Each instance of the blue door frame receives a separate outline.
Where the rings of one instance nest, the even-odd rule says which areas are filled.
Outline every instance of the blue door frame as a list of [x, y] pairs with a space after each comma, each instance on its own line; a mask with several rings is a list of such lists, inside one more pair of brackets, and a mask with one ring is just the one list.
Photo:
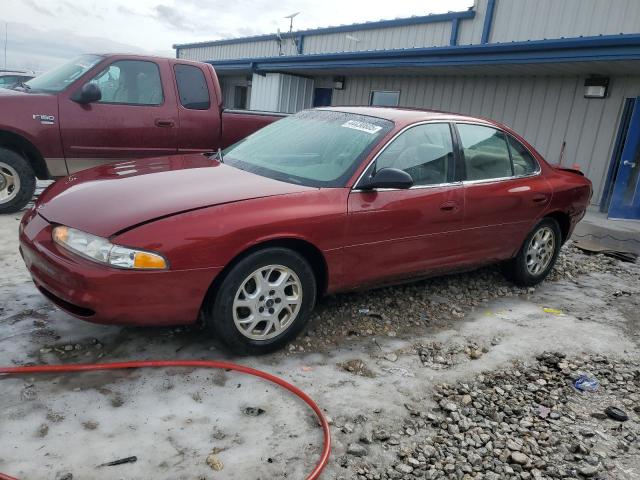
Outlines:
[[633, 108], [627, 129], [625, 142], [618, 160], [617, 174], [614, 183], [608, 213], [608, 218], [629, 219], [640, 219], [640, 96], [634, 100]]

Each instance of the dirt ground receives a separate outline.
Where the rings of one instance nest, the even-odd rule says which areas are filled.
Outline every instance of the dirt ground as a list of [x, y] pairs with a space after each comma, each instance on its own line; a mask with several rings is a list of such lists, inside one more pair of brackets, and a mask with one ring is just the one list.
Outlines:
[[[153, 359], [205, 359], [234, 361], [279, 375], [307, 391], [331, 418], [333, 441], [332, 459], [322, 478], [556, 478], [543, 462], [520, 461], [520, 447], [506, 443], [496, 429], [492, 447], [478, 460], [466, 454], [468, 439], [449, 425], [450, 437], [434, 425], [457, 415], [445, 401], [440, 384], [455, 385], [475, 398], [486, 379], [500, 371], [513, 371], [515, 360], [523, 372], [547, 372], [546, 366], [529, 369], [543, 351], [559, 352], [572, 359], [604, 358], [624, 369], [615, 391], [604, 382], [594, 394], [565, 389], [568, 401], [551, 408], [571, 410], [562, 429], [538, 419], [511, 429], [516, 437], [527, 438], [526, 429], [548, 429], [562, 433], [588, 426], [594, 433], [574, 452], [564, 437], [553, 448], [570, 466], [566, 478], [640, 479], [639, 421], [640, 379], [640, 266], [602, 257], [589, 257], [567, 247], [553, 277], [534, 290], [513, 289], [495, 268], [363, 293], [336, 296], [323, 300], [306, 334], [287, 350], [263, 357], [234, 358], [198, 328], [125, 328], [93, 325], [75, 319], [51, 306], [34, 288], [18, 253], [17, 236], [20, 215], [0, 215], [0, 365], [17, 365]], [[303, 403], [268, 383], [229, 372], [172, 369], [25, 377], [0, 376], [0, 471], [24, 479], [302, 479], [312, 468], [320, 453], [321, 433], [310, 410]], [[588, 416], [615, 401], [631, 418], [623, 423]], [[440, 453], [439, 441], [449, 445], [441, 460], [430, 462], [426, 444], [435, 445]], [[138, 462], [96, 469], [98, 464], [135, 455]], [[568, 378], [578, 373], [582, 360], [569, 360], [562, 368]], [[205, 461], [212, 451], [223, 465], [216, 472]], [[480, 404], [470, 418], [480, 428]], [[261, 415], [247, 415], [247, 406], [265, 410]], [[537, 449], [526, 446], [522, 449], [532, 458]], [[485, 457], [494, 455], [497, 459], [488, 466]], [[524, 393], [535, 389], [525, 384]]]

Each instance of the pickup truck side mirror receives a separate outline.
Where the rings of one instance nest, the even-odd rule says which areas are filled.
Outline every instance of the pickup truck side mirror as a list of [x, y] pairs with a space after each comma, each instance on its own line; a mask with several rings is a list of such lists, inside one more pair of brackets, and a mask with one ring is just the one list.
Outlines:
[[402, 170], [395, 168], [382, 168], [375, 173], [370, 179], [360, 183], [358, 188], [366, 190], [378, 188], [407, 189], [413, 186], [414, 182], [410, 174]]
[[72, 100], [78, 103], [83, 104], [87, 104], [95, 102], [100, 101], [102, 97], [101, 88], [96, 84], [91, 82], [83, 85], [81, 89], [75, 92], [73, 96], [72, 95]]

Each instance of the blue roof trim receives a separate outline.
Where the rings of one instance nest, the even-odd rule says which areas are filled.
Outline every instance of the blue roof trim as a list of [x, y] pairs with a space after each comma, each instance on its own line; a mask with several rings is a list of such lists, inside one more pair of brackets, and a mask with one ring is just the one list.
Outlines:
[[543, 40], [494, 44], [486, 44], [392, 50], [287, 56], [245, 59], [209, 61], [219, 72], [248, 70], [250, 64], [259, 72], [273, 72], [290, 70], [356, 68], [375, 68], [499, 64], [516, 64], [585, 61], [640, 59], [640, 34], [584, 37], [554, 40]]
[[[406, 26], [451, 21], [455, 19], [473, 19], [477, 13], [473, 10], [467, 10], [468, 11], [452, 12], [441, 14], [436, 14], [389, 20], [384, 20], [331, 27], [327, 27], [282, 33], [280, 38], [289, 38], [304, 35], [326, 34], [367, 30], [383, 28]], [[278, 35], [274, 34], [267, 34], [253, 36], [202, 42], [179, 44], [174, 44], [172, 48], [176, 49], [194, 47], [202, 47], [274, 40], [278, 40]]]
[[451, 28], [450, 45], [453, 46], [457, 45], [458, 39], [459, 26], [460, 20], [456, 18], [452, 20]]
[[492, 25], [493, 21], [496, 0], [488, 0], [487, 7], [484, 20], [483, 29], [481, 39], [481, 43], [484, 44], [488, 43]]

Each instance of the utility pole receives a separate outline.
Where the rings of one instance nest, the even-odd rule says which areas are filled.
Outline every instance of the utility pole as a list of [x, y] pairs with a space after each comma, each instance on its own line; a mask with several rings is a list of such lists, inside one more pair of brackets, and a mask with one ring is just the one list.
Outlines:
[[8, 22], [5, 22], [5, 33], [4, 52], [4, 69], [7, 70], [7, 51], [8, 31]]

